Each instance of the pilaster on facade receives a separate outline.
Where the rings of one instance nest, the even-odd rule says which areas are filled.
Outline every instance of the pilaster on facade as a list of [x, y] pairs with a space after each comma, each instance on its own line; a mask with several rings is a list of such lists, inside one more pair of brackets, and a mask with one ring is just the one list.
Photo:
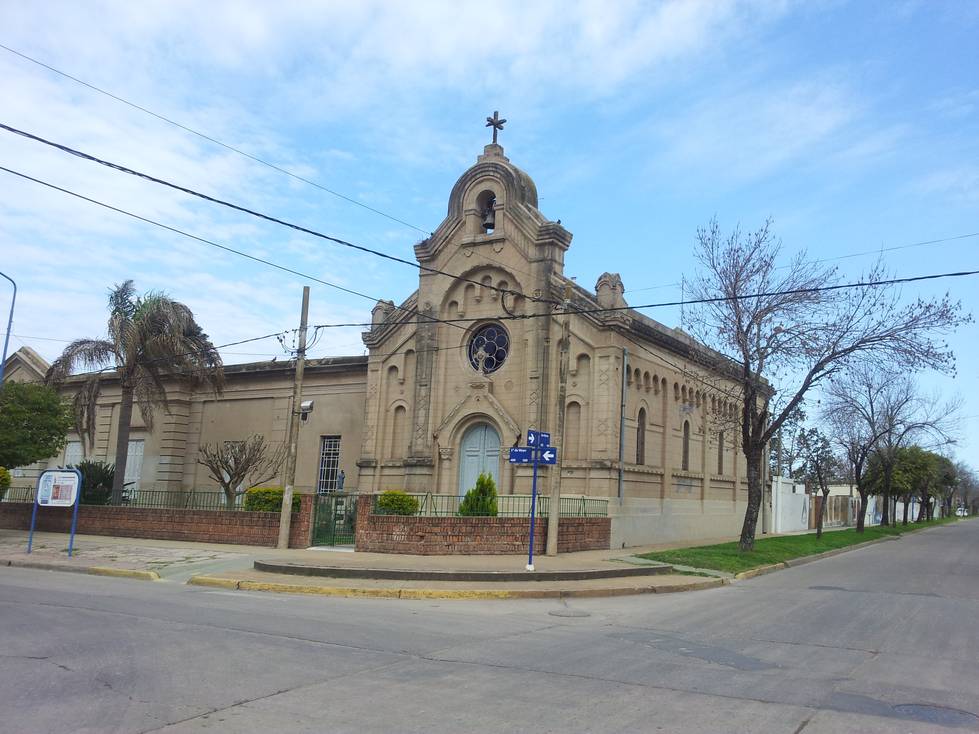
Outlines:
[[187, 450], [188, 436], [190, 427], [191, 403], [189, 393], [175, 396], [171, 395], [168, 400], [169, 412], [163, 412], [157, 429], [160, 433], [159, 453], [156, 477], [157, 489], [178, 490], [182, 487], [185, 468], [185, 460], [193, 460], [193, 456], [188, 459]]

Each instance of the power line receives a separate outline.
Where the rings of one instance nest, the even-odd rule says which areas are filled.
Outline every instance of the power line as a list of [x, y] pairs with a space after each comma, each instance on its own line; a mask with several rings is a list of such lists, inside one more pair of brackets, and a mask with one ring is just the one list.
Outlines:
[[[583, 309], [574, 308], [569, 313], [584, 314], [594, 314], [687, 305], [705, 304], [782, 295], [810, 293], [856, 288], [881, 286], [952, 277], [961, 277], [979, 274], [978, 270], [954, 272], [814, 287], [698, 299], [659, 302], [615, 307]], [[380, 300], [372, 296], [325, 281], [316, 277], [226, 246], [128, 211], [6, 167], [0, 165], [0, 170], [102, 207], [269, 266], [373, 301]], [[478, 317], [447, 319], [426, 316], [413, 310], [395, 306], [399, 310], [425, 317], [419, 321], [401, 321], [398, 325], [442, 323], [451, 325], [479, 321], [487, 317]], [[553, 316], [552, 312], [516, 315], [510, 314], [492, 317], [500, 320], [518, 320]], [[332, 328], [373, 326], [373, 322], [350, 322], [334, 324], [319, 324], [316, 328]], [[483, 285], [472, 280], [436, 271], [455, 279]], [[503, 293], [512, 293], [523, 296], [520, 292], [486, 286]], [[0, 122], [0, 127], [9, 128]], [[325, 235], [317, 235], [333, 239]]]
[[430, 267], [370, 248], [259, 212], [135, 170], [122, 165], [92, 155], [5, 124], [0, 122], [0, 128], [9, 132], [62, 151], [69, 154], [104, 166], [123, 173], [140, 178], [255, 217], [279, 225], [362, 252], [415, 268], [419, 270], [448, 277], [461, 282], [465, 282], [504, 294], [518, 295], [530, 301], [557, 304], [557, 301], [531, 297], [512, 289], [506, 289], [491, 285], [487, 285], [475, 280]]
[[[131, 212], [15, 170], [0, 165], [0, 170], [101, 207], [155, 226], [256, 262], [326, 286], [344, 292], [376, 302], [378, 298], [319, 278], [271, 261], [213, 241], [143, 216]], [[394, 307], [412, 315], [425, 316], [414, 309], [407, 309], [401, 306]], [[429, 323], [437, 322], [436, 317], [427, 317]]]
[[[804, 288], [697, 299], [682, 301], [669, 301], [619, 307], [579, 308], [571, 307], [564, 313], [577, 314], [595, 314], [686, 305], [706, 304], [785, 295], [811, 293], [899, 284], [937, 279], [970, 276], [979, 274], [979, 270], [972, 270], [896, 278], [872, 281], [861, 281], [808, 288]], [[532, 313], [530, 314], [513, 314], [445, 319], [438, 319], [439, 323], [470, 323], [484, 320], [488, 318], [505, 321], [552, 317], [555, 313]], [[345, 323], [318, 324], [315, 328], [332, 328], [373, 326], [373, 322], [343, 322]], [[422, 321], [401, 321], [399, 325], [430, 323]]]
[[390, 220], [427, 235], [431, 234], [426, 230], [376, 208], [372, 207], [293, 172], [190, 127], [83, 80], [0, 43], [0, 48], [112, 99], [233, 152], [285, 175], [314, 187], [350, 203], [384, 217]]
[[[960, 240], [979, 236], [979, 232], [965, 234], [883, 248], [876, 249], [807, 261], [803, 264], [814, 264], [854, 258], [867, 255], [884, 253]], [[624, 292], [631, 293], [673, 287], [681, 285], [681, 281], [671, 283], [646, 287], [628, 289]], [[776, 269], [783, 269], [789, 267], [789, 265], [776, 266]]]

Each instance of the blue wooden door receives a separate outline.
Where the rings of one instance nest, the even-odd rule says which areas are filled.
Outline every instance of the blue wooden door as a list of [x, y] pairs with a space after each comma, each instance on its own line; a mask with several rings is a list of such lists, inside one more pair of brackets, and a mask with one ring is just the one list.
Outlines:
[[500, 437], [493, 427], [487, 424], [478, 424], [468, 429], [463, 437], [460, 448], [460, 469], [458, 495], [463, 497], [468, 490], [474, 487], [479, 474], [486, 473], [492, 476], [495, 483], [499, 485]]

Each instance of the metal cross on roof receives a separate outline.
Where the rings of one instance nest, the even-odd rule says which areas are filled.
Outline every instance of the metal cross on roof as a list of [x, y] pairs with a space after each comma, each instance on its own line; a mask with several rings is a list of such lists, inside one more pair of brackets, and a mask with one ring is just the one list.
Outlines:
[[498, 111], [494, 111], [493, 117], [487, 117], [486, 127], [493, 127], [493, 144], [497, 144], [497, 138], [498, 132], [502, 130], [507, 120], [498, 118]]

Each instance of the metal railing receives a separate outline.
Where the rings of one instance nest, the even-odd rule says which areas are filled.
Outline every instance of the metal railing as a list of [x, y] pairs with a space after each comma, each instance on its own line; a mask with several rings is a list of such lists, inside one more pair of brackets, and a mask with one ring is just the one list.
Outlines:
[[[459, 507], [462, 500], [459, 496], [428, 493], [409, 495], [418, 500], [419, 506], [416, 516], [439, 517], [452, 517], [459, 516]], [[582, 496], [566, 497], [560, 499], [560, 517], [606, 517], [608, 513], [608, 499]], [[532, 498], [528, 495], [502, 495], [497, 497], [497, 517], [529, 517]], [[538, 496], [535, 514], [539, 517], [547, 518], [550, 497]], [[377, 508], [378, 496], [374, 497], [373, 510], [374, 514], [389, 514]]]
[[[124, 490], [122, 506], [140, 508], [202, 510], [227, 510], [227, 501], [223, 492], [211, 490], [164, 490], [138, 489], [130, 487]], [[3, 498], [3, 502], [15, 502], [34, 503], [34, 488], [11, 487]], [[244, 495], [239, 495], [235, 498], [234, 509], [243, 510]], [[104, 502], [94, 503], [86, 502], [84, 495], [81, 504], [91, 504], [104, 505]]]

